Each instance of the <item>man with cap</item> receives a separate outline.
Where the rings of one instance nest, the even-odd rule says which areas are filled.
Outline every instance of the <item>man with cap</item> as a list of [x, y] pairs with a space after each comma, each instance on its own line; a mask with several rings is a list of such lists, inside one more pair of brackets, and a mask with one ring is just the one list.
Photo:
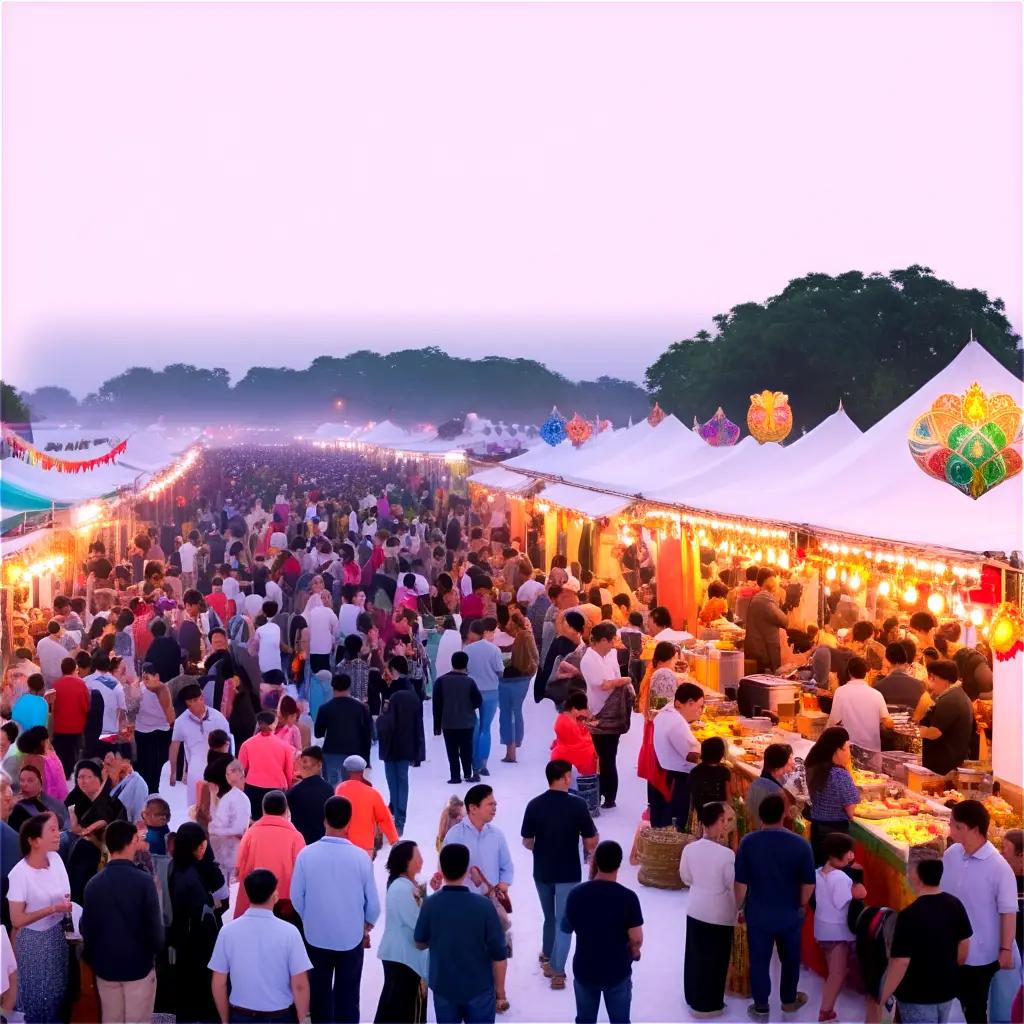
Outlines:
[[[283, 1022], [304, 1021], [309, 1008], [310, 986], [308, 973], [312, 965], [298, 929], [294, 925], [275, 917], [274, 909], [279, 897], [278, 880], [272, 870], [256, 869], [244, 876], [242, 888], [247, 898], [248, 908], [242, 916], [224, 925], [217, 937], [210, 962], [213, 996], [221, 1020], [225, 1022]], [[230, 977], [230, 1003], [227, 990]]]
[[391, 844], [398, 843], [399, 837], [395, 823], [382, 796], [364, 776], [367, 766], [365, 759], [358, 755], [351, 755], [345, 759], [343, 766], [347, 777], [335, 790], [336, 795], [348, 799], [352, 809], [348, 837], [350, 842], [366, 851], [372, 859], [375, 855], [375, 838], [378, 828]]

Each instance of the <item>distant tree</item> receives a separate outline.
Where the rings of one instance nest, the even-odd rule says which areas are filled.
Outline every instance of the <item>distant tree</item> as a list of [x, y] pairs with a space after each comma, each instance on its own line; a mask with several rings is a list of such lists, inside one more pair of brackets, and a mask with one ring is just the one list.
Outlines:
[[51, 386], [43, 386], [30, 393], [23, 393], [22, 397], [30, 408], [34, 419], [38, 420], [49, 419], [54, 420], [76, 416], [79, 409], [79, 402], [72, 393], [63, 387]]
[[14, 424], [26, 424], [32, 419], [30, 410], [14, 387], [0, 380], [0, 418], [3, 422]]
[[1004, 303], [979, 290], [960, 288], [935, 276], [931, 269], [916, 265], [884, 275], [849, 272], [834, 277], [816, 273], [791, 281], [782, 293], [762, 303], [747, 302], [713, 318], [715, 335], [703, 330], [673, 345], [646, 371], [646, 384], [653, 398], [688, 424], [694, 416], [706, 420], [720, 404], [735, 422], [743, 423], [751, 394], [766, 389], [785, 391], [790, 396], [796, 431], [813, 427], [836, 409], [840, 400], [860, 427], [866, 429], [908, 397], [954, 357], [972, 333], [1001, 364], [1021, 376], [1020, 340], [1004, 314]]

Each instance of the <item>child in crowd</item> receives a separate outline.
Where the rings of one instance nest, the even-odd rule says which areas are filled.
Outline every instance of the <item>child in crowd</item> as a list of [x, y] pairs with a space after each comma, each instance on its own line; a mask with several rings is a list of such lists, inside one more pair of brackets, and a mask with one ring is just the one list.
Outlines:
[[690, 773], [690, 792], [692, 805], [698, 821], [704, 804], [715, 802], [731, 803], [731, 770], [723, 764], [727, 750], [724, 738], [713, 736], [701, 742], [700, 761]]
[[167, 837], [170, 831], [169, 822], [171, 815], [169, 804], [163, 798], [156, 796], [150, 796], [147, 800], [141, 813], [141, 821], [146, 826], [145, 833], [145, 841], [151, 854], [163, 856], [167, 854]]
[[850, 954], [855, 938], [848, 924], [849, 909], [852, 901], [866, 899], [867, 892], [861, 880], [863, 872], [854, 865], [854, 845], [851, 837], [844, 833], [829, 833], [823, 839], [822, 848], [826, 858], [825, 864], [816, 870], [814, 933], [828, 963], [828, 972], [822, 991], [819, 1022], [836, 1021], [835, 1002], [846, 980]]
[[445, 837], [450, 829], [465, 817], [465, 809], [464, 802], [456, 795], [452, 795], [441, 814], [436, 842], [436, 848], [440, 853]]

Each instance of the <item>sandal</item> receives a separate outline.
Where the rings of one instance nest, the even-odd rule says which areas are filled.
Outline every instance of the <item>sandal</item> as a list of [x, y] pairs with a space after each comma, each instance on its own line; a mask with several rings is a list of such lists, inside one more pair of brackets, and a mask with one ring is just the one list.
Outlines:
[[510, 1008], [510, 1004], [507, 998], [496, 998], [496, 1013], [504, 1013], [508, 1012]]
[[825, 1022], [830, 1022], [838, 1019], [835, 1011], [827, 1011], [821, 1010], [818, 1018], [819, 1024], [825, 1024]]
[[551, 978], [551, 989], [556, 990], [564, 990], [566, 987], [566, 978], [565, 974], [554, 974]]

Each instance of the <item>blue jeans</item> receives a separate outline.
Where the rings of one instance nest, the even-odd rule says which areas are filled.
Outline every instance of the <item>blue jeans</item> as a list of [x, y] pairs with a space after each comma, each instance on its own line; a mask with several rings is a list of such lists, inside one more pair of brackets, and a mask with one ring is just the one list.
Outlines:
[[623, 980], [609, 986], [592, 986], [584, 984], [577, 979], [573, 981], [577, 1007], [576, 1024], [596, 1024], [602, 994], [610, 1024], [629, 1024], [632, 986], [631, 976]]
[[783, 1004], [792, 1004], [796, 999], [800, 969], [801, 935], [802, 928], [800, 923], [788, 928], [777, 928], [766, 925], [755, 925], [748, 917], [747, 922], [751, 985], [753, 1002], [759, 1009], [766, 1009], [769, 1005], [771, 986], [769, 970], [773, 949], [777, 946], [781, 964], [780, 999]]
[[946, 1024], [950, 1017], [954, 1000], [941, 1003], [922, 1004], [899, 1002], [900, 1017], [904, 1024]]
[[564, 918], [568, 895], [578, 883], [574, 882], [558, 883], [547, 883], [534, 879], [543, 913], [542, 952], [550, 961], [552, 970], [557, 974], [564, 974], [571, 943], [571, 935], [563, 930], [560, 926]]
[[344, 778], [344, 766], [345, 755], [323, 753], [324, 765], [324, 775], [326, 779], [331, 785], [336, 787]]
[[494, 1024], [496, 1013], [496, 991], [492, 988], [468, 1000], [457, 1002], [446, 999], [434, 990], [433, 994], [436, 1024]]
[[521, 745], [524, 738], [524, 721], [522, 708], [530, 682], [528, 677], [501, 679], [498, 690], [500, 710], [499, 721], [499, 730], [500, 742], [506, 745], [510, 744]]
[[398, 832], [402, 834], [406, 820], [409, 791], [409, 775], [410, 761], [384, 761], [384, 767], [389, 793], [389, 806], [392, 812]]
[[474, 735], [474, 767], [477, 772], [490, 756], [492, 739], [491, 732], [491, 727], [499, 706], [499, 693], [496, 689], [481, 692], [482, 702]]

